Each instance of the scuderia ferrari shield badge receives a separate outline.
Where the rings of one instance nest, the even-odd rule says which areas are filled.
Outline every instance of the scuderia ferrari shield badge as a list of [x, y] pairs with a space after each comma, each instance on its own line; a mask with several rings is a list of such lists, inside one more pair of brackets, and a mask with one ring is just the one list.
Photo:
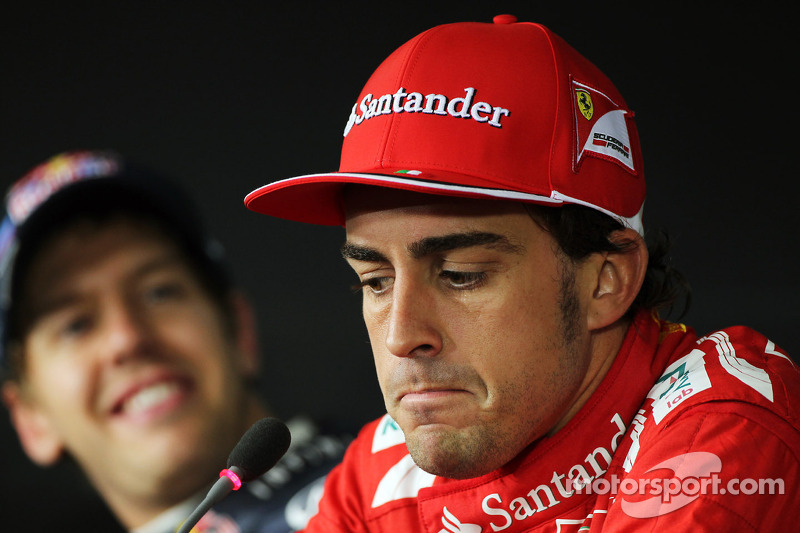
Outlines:
[[573, 79], [572, 86], [575, 127], [577, 141], [575, 167], [579, 166], [583, 157], [591, 156], [596, 157], [620, 164], [631, 173], [636, 174], [634, 166], [626, 118], [629, 113], [603, 93]]
[[582, 90], [577, 90], [575, 94], [576, 94], [576, 102], [579, 110], [584, 117], [588, 120], [592, 119], [594, 109], [591, 96], [588, 91]]

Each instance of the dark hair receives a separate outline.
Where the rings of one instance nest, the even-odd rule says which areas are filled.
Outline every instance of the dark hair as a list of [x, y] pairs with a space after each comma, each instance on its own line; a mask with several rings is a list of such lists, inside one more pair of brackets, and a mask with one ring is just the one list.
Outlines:
[[[633, 241], [627, 240], [611, 239], [613, 233], [626, 228], [620, 222], [603, 213], [588, 207], [577, 205], [567, 205], [560, 207], [545, 207], [531, 204], [525, 205], [533, 218], [553, 235], [561, 250], [570, 260], [578, 262], [596, 252], [619, 252], [624, 253], [632, 247]], [[682, 273], [672, 266], [670, 252], [672, 242], [666, 231], [661, 230], [652, 235], [648, 234], [645, 240], [650, 255], [644, 281], [640, 290], [627, 313], [629, 317], [641, 309], [658, 311], [663, 310], [670, 314], [679, 300], [683, 299], [683, 304], [676, 318], [678, 319], [685, 315], [691, 302], [691, 288]]]

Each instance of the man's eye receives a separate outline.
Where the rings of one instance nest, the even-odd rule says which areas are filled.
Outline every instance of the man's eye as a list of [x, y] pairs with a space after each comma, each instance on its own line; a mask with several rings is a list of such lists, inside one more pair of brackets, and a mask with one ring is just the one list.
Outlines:
[[87, 315], [79, 315], [71, 318], [62, 324], [60, 331], [61, 336], [73, 338], [81, 335], [89, 330], [92, 325], [92, 318]]
[[184, 292], [182, 287], [176, 283], [163, 283], [147, 288], [145, 295], [146, 299], [151, 302], [162, 302], [180, 297]]
[[369, 289], [374, 294], [381, 294], [390, 288], [393, 283], [393, 278], [387, 277], [373, 277], [361, 281], [356, 287], [358, 289]]
[[459, 289], [473, 289], [479, 287], [486, 279], [486, 272], [459, 271], [443, 270], [440, 275], [451, 287]]

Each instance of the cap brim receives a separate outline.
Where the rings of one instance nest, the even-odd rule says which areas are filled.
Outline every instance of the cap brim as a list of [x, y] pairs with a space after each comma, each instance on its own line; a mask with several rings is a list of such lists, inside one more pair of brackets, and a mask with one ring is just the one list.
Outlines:
[[244, 202], [246, 207], [255, 212], [289, 220], [329, 226], [344, 225], [345, 219], [341, 196], [342, 187], [347, 184], [369, 185], [439, 195], [472, 198], [483, 198], [525, 202], [549, 205], [559, 205], [564, 203], [562, 199], [528, 193], [494, 188], [458, 185], [435, 181], [414, 179], [412, 174], [406, 173], [400, 174], [346, 173], [342, 172], [306, 175], [287, 179], [268, 184], [253, 191], [246, 196]]

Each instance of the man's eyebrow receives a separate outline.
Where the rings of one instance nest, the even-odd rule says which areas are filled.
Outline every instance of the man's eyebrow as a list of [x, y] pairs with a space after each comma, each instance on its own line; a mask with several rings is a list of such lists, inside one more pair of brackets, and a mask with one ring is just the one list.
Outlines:
[[[26, 312], [29, 321], [33, 322], [82, 301], [79, 292], [69, 288], [67, 290], [49, 296], [41, 301], [34, 300], [26, 307], [22, 307]], [[133, 270], [129, 277], [139, 279], [151, 274], [177, 267], [188, 266], [187, 260], [176, 252], [156, 257], [144, 263]]]
[[509, 253], [520, 254], [524, 251], [524, 246], [512, 243], [505, 235], [488, 232], [473, 231], [469, 232], [454, 233], [441, 236], [427, 237], [413, 243], [409, 247], [410, 254], [415, 258], [420, 258], [432, 254], [477, 246], [483, 246]]
[[[488, 232], [473, 232], [455, 233], [439, 236], [424, 238], [409, 245], [408, 249], [411, 256], [416, 259], [429, 255], [453, 250], [478, 246], [484, 246], [510, 253], [519, 254], [524, 251], [524, 247], [513, 243], [504, 235]], [[386, 257], [378, 251], [368, 247], [346, 242], [341, 248], [341, 254], [346, 259], [370, 262], [380, 262], [387, 261]]]
[[352, 244], [354, 243], [346, 242], [341, 246], [340, 250], [342, 257], [346, 259], [369, 262], [382, 262], [386, 261], [386, 257], [378, 251], [368, 247]]

